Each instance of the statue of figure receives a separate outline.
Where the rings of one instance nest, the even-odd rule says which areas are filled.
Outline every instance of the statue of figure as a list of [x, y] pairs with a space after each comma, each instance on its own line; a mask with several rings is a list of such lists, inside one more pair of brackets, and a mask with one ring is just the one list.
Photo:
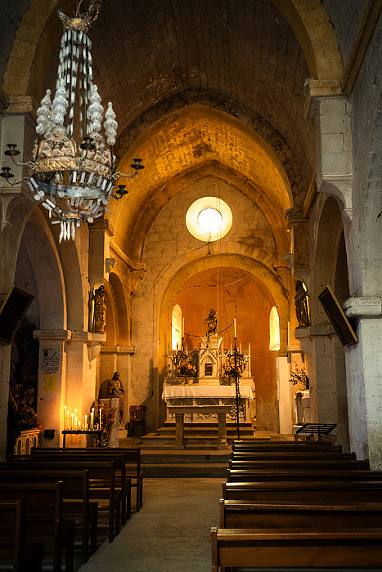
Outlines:
[[114, 372], [113, 377], [108, 381], [107, 390], [107, 398], [119, 398], [119, 420], [122, 424], [123, 415], [124, 401], [124, 397], [125, 391], [121, 381], [119, 372]]
[[307, 292], [304, 287], [302, 281], [296, 281], [295, 289], [296, 291], [295, 298], [295, 302], [296, 314], [299, 326], [308, 327], [310, 324], [309, 312], [308, 303], [308, 297]]
[[211, 309], [208, 318], [204, 321], [206, 322], [208, 327], [207, 336], [212, 335], [216, 333], [217, 323], [217, 313], [215, 310]]
[[106, 320], [106, 314], [105, 291], [105, 286], [101, 285], [98, 289], [95, 290], [93, 298], [94, 302], [94, 318], [93, 325], [94, 323], [93, 330], [95, 332], [104, 332]]

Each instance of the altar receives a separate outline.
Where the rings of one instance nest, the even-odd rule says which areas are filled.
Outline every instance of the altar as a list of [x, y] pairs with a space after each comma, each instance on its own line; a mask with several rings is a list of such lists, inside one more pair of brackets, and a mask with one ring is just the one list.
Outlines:
[[[186, 409], [191, 406], [200, 408], [198, 413], [194, 413], [185, 412], [184, 417], [184, 423], [212, 423], [216, 424], [218, 420], [216, 413], [204, 412], [202, 407], [211, 406], [230, 406], [231, 410], [227, 413], [226, 418], [227, 422], [236, 423], [236, 417], [235, 409], [236, 405], [236, 391], [234, 385], [227, 386], [223, 385], [208, 386], [198, 385], [187, 386], [185, 385], [164, 385], [163, 389], [162, 398], [166, 403], [166, 423], [175, 423], [175, 413], [173, 413], [172, 408], [177, 407]], [[255, 402], [253, 392], [251, 387], [247, 385], [240, 385], [239, 394], [240, 392], [239, 418], [241, 423], [251, 424], [255, 414]]]
[[167, 376], [164, 383], [162, 397], [166, 404], [166, 423], [176, 423], [175, 412], [182, 417], [182, 423], [195, 424], [218, 424], [218, 410], [225, 410], [226, 422], [231, 423], [237, 423], [236, 406], [237, 402], [236, 387], [236, 378], [238, 378], [239, 410], [239, 419], [240, 423], [251, 425], [256, 415], [255, 400], [255, 388], [254, 381], [251, 375], [251, 355], [250, 344], [247, 349], [242, 351], [241, 345], [237, 349], [235, 340], [235, 348], [226, 349], [222, 347], [222, 338], [216, 333], [217, 321], [216, 311], [211, 310], [209, 317], [205, 321], [208, 325], [208, 331], [205, 336], [201, 336], [200, 348], [189, 352], [183, 345], [183, 339], [181, 348], [169, 350], [167, 355], [168, 361]]

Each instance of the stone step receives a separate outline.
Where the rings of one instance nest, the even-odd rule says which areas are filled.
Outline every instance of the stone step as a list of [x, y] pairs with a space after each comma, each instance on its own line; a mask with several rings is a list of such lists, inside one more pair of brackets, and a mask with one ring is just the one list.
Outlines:
[[228, 463], [181, 463], [177, 464], [173, 463], [161, 463], [159, 464], [142, 464], [143, 476], [147, 478], [220, 478], [225, 479], [228, 466]]

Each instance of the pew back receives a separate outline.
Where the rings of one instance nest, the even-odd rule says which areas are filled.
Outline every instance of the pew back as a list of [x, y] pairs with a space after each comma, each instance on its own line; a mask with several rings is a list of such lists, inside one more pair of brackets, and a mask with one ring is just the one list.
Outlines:
[[369, 528], [365, 529], [352, 529], [339, 532], [331, 532], [327, 530], [320, 530], [308, 531], [301, 529], [290, 531], [275, 529], [270, 529], [263, 531], [248, 529], [218, 529], [214, 527], [211, 530], [212, 572], [231, 567], [266, 568], [294, 568], [298, 567], [315, 568], [332, 568], [343, 567], [356, 568], [379, 567], [382, 560], [382, 530]]

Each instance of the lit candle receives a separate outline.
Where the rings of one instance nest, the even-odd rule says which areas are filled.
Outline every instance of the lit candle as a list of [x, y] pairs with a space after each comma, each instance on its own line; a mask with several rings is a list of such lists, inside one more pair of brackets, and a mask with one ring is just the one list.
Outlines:
[[237, 336], [236, 323], [236, 318], [234, 318], [234, 334], [235, 340]]
[[73, 430], [73, 423], [74, 419], [74, 415], [72, 412], [71, 417], [71, 430]]
[[91, 425], [90, 429], [93, 430], [94, 428], [94, 408], [92, 408], [91, 415], [91, 419], [90, 423]]
[[78, 421], [78, 430], [81, 430], [81, 423], [82, 422]]
[[75, 420], [75, 430], [79, 429], [78, 428], [78, 419], [76, 415]]
[[69, 428], [69, 410], [67, 410], [66, 413], [66, 430], [70, 429]]
[[85, 413], [85, 418], [84, 427], [86, 431], [88, 427], [87, 421], [87, 417], [88, 417]]

